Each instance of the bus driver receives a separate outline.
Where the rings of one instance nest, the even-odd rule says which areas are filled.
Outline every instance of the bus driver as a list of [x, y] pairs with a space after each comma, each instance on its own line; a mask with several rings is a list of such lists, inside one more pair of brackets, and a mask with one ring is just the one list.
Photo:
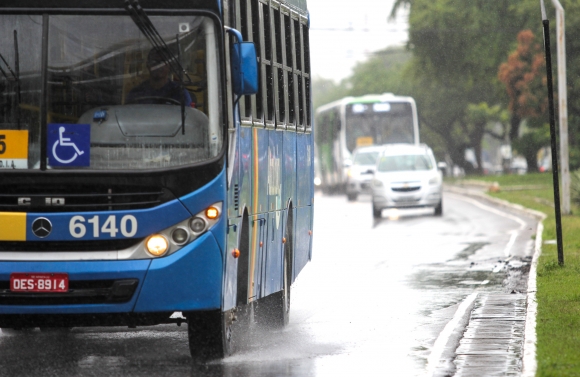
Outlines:
[[[170, 68], [168, 64], [156, 49], [152, 49], [148, 54], [147, 61], [147, 67], [150, 73], [149, 79], [134, 87], [129, 93], [126, 100], [127, 104], [135, 103], [140, 104], [171, 104], [180, 105], [182, 100], [182, 95], [180, 91], [181, 85], [169, 79]], [[192, 99], [190, 94], [184, 87], [183, 92], [183, 99], [187, 107], [192, 106]]]

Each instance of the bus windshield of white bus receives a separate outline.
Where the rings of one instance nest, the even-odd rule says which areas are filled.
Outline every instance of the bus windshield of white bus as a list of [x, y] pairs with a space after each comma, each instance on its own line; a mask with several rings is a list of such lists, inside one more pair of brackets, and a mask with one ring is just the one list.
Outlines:
[[377, 145], [391, 143], [414, 143], [415, 139], [413, 111], [410, 103], [406, 102], [377, 102], [373, 103], [358, 103], [346, 105], [346, 143], [348, 150], [352, 152], [355, 148], [368, 145]]
[[223, 143], [219, 77], [220, 73], [214, 22], [208, 17], [190, 15], [168, 16], [150, 16], [153, 31], [159, 34], [156, 45], [129, 15], [12, 15], [0, 15], [0, 136], [4, 147], [0, 149], [0, 169], [40, 169], [41, 141], [46, 140], [47, 169], [80, 168], [84, 169], [107, 170], [164, 168], [199, 163], [217, 156]]

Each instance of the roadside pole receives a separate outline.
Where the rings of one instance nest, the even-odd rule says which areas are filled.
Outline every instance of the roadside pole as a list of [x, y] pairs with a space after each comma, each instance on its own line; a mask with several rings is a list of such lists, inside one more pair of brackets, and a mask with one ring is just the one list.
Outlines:
[[565, 32], [565, 24], [564, 9], [558, 0], [551, 0], [556, 10], [556, 28], [557, 54], [558, 88], [559, 131], [560, 141], [560, 162], [562, 193], [562, 210], [565, 215], [571, 214], [570, 199], [570, 184], [569, 163], [568, 138], [567, 92], [566, 67]]
[[552, 81], [552, 71], [549, 26], [549, 21], [547, 18], [543, 0], [540, 0], [541, 4], [542, 17], [543, 21], [545, 55], [547, 76], [548, 101], [551, 143], [553, 182], [556, 228], [557, 238], [558, 260], [559, 266], [564, 264], [562, 236], [561, 215], [558, 170], [558, 156], [556, 144], [556, 136], [554, 110], [553, 88]]

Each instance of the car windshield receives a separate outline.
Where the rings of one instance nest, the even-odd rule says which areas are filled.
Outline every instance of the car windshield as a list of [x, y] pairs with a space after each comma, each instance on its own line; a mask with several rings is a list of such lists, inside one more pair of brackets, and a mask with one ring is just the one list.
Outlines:
[[433, 167], [431, 160], [427, 155], [391, 155], [381, 157], [378, 166], [378, 172], [383, 172], [415, 171], [422, 171], [431, 170]]
[[46, 149], [47, 165], [49, 169], [75, 168], [107, 170], [164, 168], [197, 163], [217, 156], [223, 141], [218, 77], [219, 71], [214, 23], [209, 18], [191, 15], [167, 16], [149, 16], [163, 43], [155, 47], [128, 15], [47, 15], [0, 15], [0, 52], [11, 68], [0, 72], [0, 136], [12, 153], [0, 157], [0, 168], [39, 169], [43, 143]]
[[376, 162], [379, 153], [377, 152], [357, 152], [354, 157], [354, 162], [352, 162], [356, 165], [374, 165]]

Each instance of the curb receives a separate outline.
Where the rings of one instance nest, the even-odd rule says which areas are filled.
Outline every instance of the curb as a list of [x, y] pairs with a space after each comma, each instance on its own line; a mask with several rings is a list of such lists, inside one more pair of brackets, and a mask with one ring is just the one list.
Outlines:
[[528, 278], [526, 301], [527, 303], [524, 336], [523, 352], [522, 361], [522, 377], [534, 377], [537, 369], [536, 350], [536, 320], [537, 312], [536, 289], [536, 276], [538, 259], [542, 251], [542, 243], [543, 221], [547, 215], [539, 211], [532, 210], [517, 204], [514, 204], [507, 201], [491, 197], [482, 192], [481, 189], [472, 189], [464, 188], [448, 185], [444, 185], [444, 189], [448, 191], [468, 196], [474, 197], [517, 211], [521, 212], [538, 219], [535, 243], [535, 248], [530, 267]]

